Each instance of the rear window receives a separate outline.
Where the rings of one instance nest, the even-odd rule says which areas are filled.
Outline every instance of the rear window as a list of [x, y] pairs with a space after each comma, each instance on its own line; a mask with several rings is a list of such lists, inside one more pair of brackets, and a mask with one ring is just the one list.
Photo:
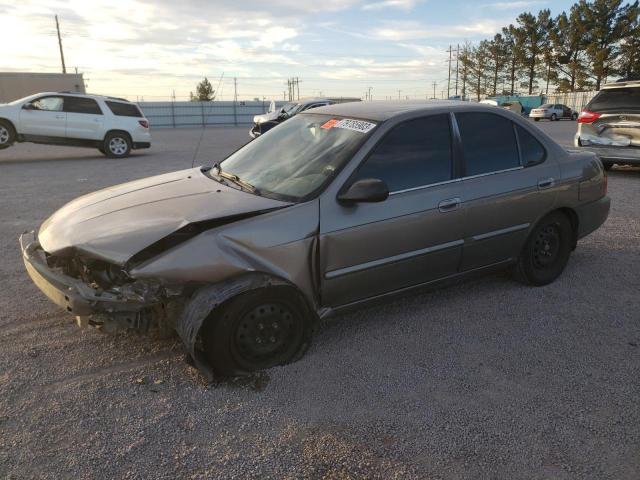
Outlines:
[[111, 101], [107, 101], [105, 102], [114, 115], [118, 116], [139, 117], [143, 116], [139, 109], [135, 104], [115, 102]]
[[589, 103], [586, 108], [590, 111], [597, 112], [607, 112], [622, 113], [632, 111], [640, 111], [640, 88], [617, 88], [613, 89], [608, 89], [600, 91]]

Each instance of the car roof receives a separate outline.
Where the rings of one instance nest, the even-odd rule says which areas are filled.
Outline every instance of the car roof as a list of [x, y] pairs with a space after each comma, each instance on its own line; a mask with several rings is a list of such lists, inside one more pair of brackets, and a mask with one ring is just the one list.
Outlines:
[[393, 117], [412, 112], [423, 112], [427, 113], [436, 110], [476, 110], [494, 112], [496, 107], [492, 105], [450, 100], [427, 100], [425, 101], [386, 101], [352, 102], [336, 104], [313, 109], [309, 114], [324, 114], [347, 117], [352, 117], [377, 121], [384, 121]]
[[617, 82], [611, 83], [606, 84], [602, 86], [602, 89], [605, 90], [618, 88], [639, 87], [640, 87], [640, 80], [618, 80]]
[[46, 96], [50, 95], [61, 96], [72, 96], [77, 97], [98, 99], [128, 103], [132, 103], [129, 100], [122, 98], [115, 97], [103, 95], [82, 93], [81, 92], [61, 91], [56, 92], [41, 92], [32, 96]]

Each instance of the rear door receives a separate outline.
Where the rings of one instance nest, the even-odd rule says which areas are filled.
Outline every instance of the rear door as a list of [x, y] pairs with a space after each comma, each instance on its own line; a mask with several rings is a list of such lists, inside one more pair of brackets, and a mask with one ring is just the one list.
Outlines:
[[66, 96], [64, 103], [64, 110], [67, 115], [66, 137], [74, 139], [101, 140], [104, 136], [104, 115], [96, 100], [91, 98], [86, 97]]
[[548, 158], [543, 145], [530, 130], [500, 115], [482, 112], [455, 113], [462, 146], [464, 172], [462, 200], [465, 206], [466, 218], [465, 242], [461, 270], [465, 271], [510, 261], [517, 257], [532, 225], [553, 206], [556, 193], [556, 183], [560, 176], [559, 166], [554, 159]]
[[375, 178], [383, 180], [390, 189], [390, 196], [384, 202], [341, 205], [334, 196], [326, 196], [321, 200], [320, 223], [321, 293], [323, 306], [338, 306], [455, 274], [459, 265], [463, 240], [463, 210], [460, 200], [462, 194], [460, 182], [454, 179], [452, 139], [449, 114], [439, 114], [401, 122], [385, 135], [346, 183], [345, 187], [360, 179]]
[[41, 97], [24, 105], [20, 111], [18, 131], [22, 134], [32, 136], [64, 138], [66, 133], [66, 114], [64, 111], [64, 98], [61, 96], [50, 95]]

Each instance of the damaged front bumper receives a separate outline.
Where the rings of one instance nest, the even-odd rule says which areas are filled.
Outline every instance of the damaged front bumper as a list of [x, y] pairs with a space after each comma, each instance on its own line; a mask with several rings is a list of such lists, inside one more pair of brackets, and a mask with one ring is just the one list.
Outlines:
[[75, 315], [80, 325], [92, 324], [98, 326], [105, 326], [108, 330], [122, 327], [146, 330], [158, 323], [158, 315], [154, 313], [165, 308], [155, 294], [147, 296], [127, 294], [123, 292], [111, 291], [92, 287], [82, 280], [69, 276], [48, 265], [45, 254], [34, 232], [30, 231], [21, 235], [19, 240], [23, 259], [27, 272], [38, 288], [53, 302], [69, 313]]

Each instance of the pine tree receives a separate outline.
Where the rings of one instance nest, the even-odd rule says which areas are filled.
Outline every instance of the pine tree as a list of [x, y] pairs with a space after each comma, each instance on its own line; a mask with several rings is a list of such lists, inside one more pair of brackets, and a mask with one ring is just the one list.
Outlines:
[[205, 76], [204, 80], [199, 83], [196, 88], [196, 96], [191, 91], [190, 95], [191, 101], [202, 102], [206, 102], [215, 100], [215, 93], [209, 80]]

